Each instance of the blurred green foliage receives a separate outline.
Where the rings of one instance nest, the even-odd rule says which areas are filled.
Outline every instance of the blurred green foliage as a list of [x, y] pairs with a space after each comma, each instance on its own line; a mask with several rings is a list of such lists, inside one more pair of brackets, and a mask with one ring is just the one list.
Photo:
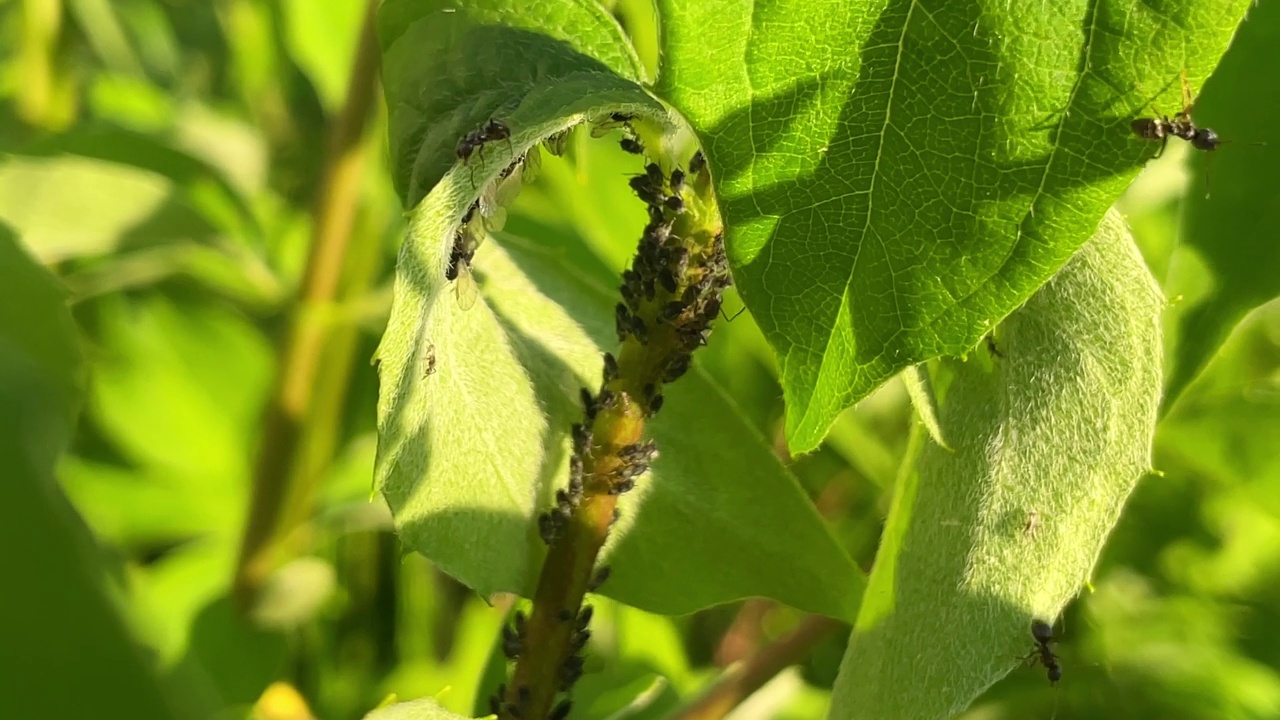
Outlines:
[[[363, 0], [16, 0], [0, 5], [0, 214], [23, 249], [0, 237], [0, 498], [2, 592], [0, 598], [0, 717], [166, 717], [359, 718], [393, 693], [403, 700], [431, 696], [452, 713], [483, 712], [483, 696], [500, 680], [494, 652], [507, 607], [492, 607], [416, 555], [404, 554], [382, 501], [370, 502], [377, 376], [369, 362], [389, 312], [392, 263], [405, 228], [385, 147], [386, 113], [379, 108], [365, 138], [351, 253], [338, 297], [318, 310], [337, 339], [327, 347], [321, 405], [302, 430], [320, 470], [305, 514], [252, 614], [238, 612], [231, 591], [267, 404], [305, 271], [327, 138], [342, 109], [365, 6]], [[1280, 715], [1280, 368], [1280, 305], [1272, 302], [1248, 314], [1217, 353], [1169, 343], [1166, 375], [1175, 358], [1213, 357], [1162, 418], [1155, 441], [1155, 475], [1140, 482], [1087, 588], [1059, 624], [1065, 679], [1051, 689], [1041, 668], [1014, 673], [973, 705], [966, 718], [1266, 718]], [[905, 390], [897, 379], [840, 416], [823, 446], [802, 458], [785, 457], [783, 394], [773, 356], [749, 313], [719, 327], [697, 364], [732, 397], [744, 423], [773, 442], [850, 557], [865, 570], [873, 560], [913, 421]], [[700, 691], [722, 664], [794, 626], [798, 612], [762, 601], [739, 602], [680, 617], [659, 617], [597, 597], [598, 619], [585, 677], [576, 690], [575, 717], [660, 717]], [[553, 252], [607, 283], [628, 261], [645, 214], [625, 185], [635, 160], [579, 131], [565, 160], [547, 157], [541, 179], [525, 189], [507, 222], [511, 243]], [[1132, 185], [1121, 204], [1150, 268], [1171, 298], [1169, 337], [1177, 338], [1183, 309], [1235, 283], [1204, 239], [1180, 241], [1188, 181], [1185, 149], [1177, 142]], [[845, 642], [840, 636], [819, 645], [799, 672], [785, 673], [742, 709], [751, 717], [812, 718], [824, 714]], [[1218, 164], [1196, 166], [1217, 193], [1270, 172], [1279, 140], [1263, 123], [1240, 128]], [[1275, 73], [1210, 79], [1204, 97], [1220, 98], [1224, 133], [1238, 107], [1263, 103], [1280, 112]], [[77, 386], [59, 299], [35, 279], [29, 255], [65, 287], [89, 380]], [[648, 3], [618, 2], [617, 9], [651, 73], [657, 61], [656, 32]], [[1280, 223], [1259, 213], [1248, 248], [1275, 249]], [[277, 680], [291, 685], [310, 709], [258, 701]], [[1264, 3], [1249, 21], [1274, 34], [1277, 5]], [[1223, 69], [1246, 74], [1259, 63], [1229, 56]], [[1235, 168], [1228, 153], [1252, 155], [1258, 163]]]

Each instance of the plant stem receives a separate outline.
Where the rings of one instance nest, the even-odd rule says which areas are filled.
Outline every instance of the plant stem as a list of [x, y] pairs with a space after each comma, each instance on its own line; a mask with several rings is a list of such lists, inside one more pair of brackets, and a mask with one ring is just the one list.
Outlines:
[[835, 620], [821, 616], [808, 616], [791, 632], [758, 651], [741, 664], [730, 669], [702, 696], [673, 716], [670, 720], [719, 720], [784, 669], [804, 659], [820, 641], [839, 629], [843, 625]]
[[308, 517], [313, 497], [313, 480], [296, 471], [303, 429], [312, 408], [330, 323], [320, 310], [334, 302], [348, 255], [348, 245], [360, 198], [366, 149], [365, 134], [375, 108], [379, 51], [375, 29], [376, 0], [369, 0], [343, 106], [331, 130], [322, 179], [313, 213], [312, 242], [300, 292], [281, 350], [277, 378], [267, 410], [254, 476], [253, 498], [241, 546], [235, 581], [236, 600], [243, 612], [250, 607], [263, 581], [278, 564], [282, 542], [300, 521]]

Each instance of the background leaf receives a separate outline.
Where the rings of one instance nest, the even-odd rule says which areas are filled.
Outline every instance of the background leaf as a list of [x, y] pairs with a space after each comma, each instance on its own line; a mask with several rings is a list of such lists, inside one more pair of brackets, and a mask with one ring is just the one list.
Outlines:
[[154, 720], [182, 717], [112, 603], [105, 558], [53, 480], [53, 462], [70, 437], [83, 374], [75, 329], [63, 295], [53, 279], [20, 249], [11, 231], [0, 225], [0, 463], [6, 470], [0, 486], [0, 506], [23, 509], [0, 524], [0, 558], [8, 590], [0, 595], [0, 668], [8, 689], [0, 695], [0, 715], [7, 717], [131, 717]]
[[1052, 622], [1088, 576], [1123, 505], [1141, 475], [1148, 471], [1160, 386], [1160, 311], [1164, 303], [1117, 213], [1111, 213], [1076, 258], [1001, 327], [1001, 357], [991, 366], [976, 359], [960, 366], [943, 402], [941, 421], [954, 452], [930, 443], [921, 457], [918, 476], [899, 487], [886, 534], [832, 699], [831, 718], [949, 718], [965, 708], [977, 695], [1018, 664], [1034, 644], [1029, 629], [1033, 617]]
[[[1260, 73], [1257, 69], [1270, 63], [1280, 42], [1280, 6], [1265, 2], [1252, 8], [1220, 66], [1195, 102], [1194, 119], [1201, 125], [1214, 128], [1226, 142], [1213, 156], [1197, 152], [1193, 165], [1197, 177], [1185, 201], [1184, 241], [1171, 272], [1173, 287], [1178, 287], [1179, 274], [1196, 276], [1198, 282], [1209, 281], [1205, 295], [1177, 306], [1177, 352], [1163, 405], [1168, 408], [1202, 369], [1245, 313], [1280, 294], [1280, 167], [1275, 148], [1280, 145], [1275, 119], [1280, 116], [1280, 78], [1274, 73]], [[1260, 143], [1268, 147], [1250, 147]]]
[[1154, 106], [1177, 108], [1177, 75], [1185, 66], [1197, 87], [1215, 64], [1247, 6], [1247, 0], [1185, 0], [1153, 6], [1130, 0], [1102, 0], [1041, 6], [906, 0], [871, 2], [792, 0], [733, 5], [662, 0], [664, 64], [659, 91], [701, 132], [723, 202], [728, 248], [743, 295], [777, 353], [786, 397], [788, 443], [797, 452], [815, 448], [838, 413], [904, 367], [940, 355], [961, 356], [1053, 274], [1087, 238], [1154, 148], [1133, 135], [1128, 123]]

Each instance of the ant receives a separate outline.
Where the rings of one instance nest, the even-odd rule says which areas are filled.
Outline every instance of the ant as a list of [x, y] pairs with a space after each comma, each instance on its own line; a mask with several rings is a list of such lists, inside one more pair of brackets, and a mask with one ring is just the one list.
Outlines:
[[[510, 140], [511, 132], [507, 125], [496, 119], [490, 118], [485, 124], [478, 129], [469, 132], [460, 139], [456, 147], [456, 156], [465, 166], [473, 154], [481, 153], [486, 143], [499, 140], [506, 140], [510, 151], [511, 144]], [[472, 168], [472, 183], [474, 186], [474, 168]]]
[[1195, 126], [1190, 116], [1193, 102], [1185, 68], [1181, 74], [1183, 109], [1172, 116], [1161, 116], [1153, 118], [1139, 118], [1131, 121], [1131, 128], [1136, 135], [1147, 140], [1161, 140], [1161, 146], [1155, 157], [1160, 157], [1166, 147], [1169, 136], [1176, 136], [1188, 142], [1198, 150], [1211, 151], [1216, 150], [1222, 142], [1214, 130]]
[[1050, 645], [1054, 640], [1053, 631], [1050, 624], [1040, 619], [1033, 619], [1031, 626], [1031, 631], [1037, 645], [1028, 655], [1021, 659], [1025, 662], [1030, 660], [1033, 665], [1037, 660], [1048, 669], [1048, 678], [1051, 684], [1056, 684], [1062, 677], [1062, 668], [1058, 662], [1058, 658], [1052, 651]]

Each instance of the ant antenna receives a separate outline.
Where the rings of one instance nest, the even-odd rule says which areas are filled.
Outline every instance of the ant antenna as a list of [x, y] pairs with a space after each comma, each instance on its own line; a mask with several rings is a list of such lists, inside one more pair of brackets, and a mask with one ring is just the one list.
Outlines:
[[746, 310], [745, 305], [737, 311], [732, 317], [726, 315], [722, 307], [720, 310], [720, 315], [724, 318], [726, 322], [732, 322]]

